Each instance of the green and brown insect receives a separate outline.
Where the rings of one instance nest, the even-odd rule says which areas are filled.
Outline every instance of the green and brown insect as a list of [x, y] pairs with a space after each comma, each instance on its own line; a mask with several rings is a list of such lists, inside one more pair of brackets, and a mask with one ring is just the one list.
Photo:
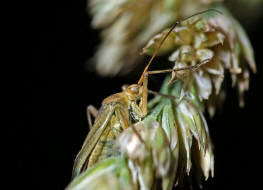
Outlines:
[[[103, 100], [101, 108], [97, 111], [93, 106], [89, 106], [87, 110], [89, 123], [91, 127], [90, 131], [88, 134], [80, 151], [76, 157], [73, 168], [73, 178], [74, 178], [91, 166], [100, 161], [108, 157], [116, 156], [120, 154], [119, 150], [114, 148], [115, 139], [119, 136], [122, 131], [130, 126], [134, 123], [143, 119], [147, 114], [147, 101], [148, 93], [154, 93], [148, 89], [148, 76], [154, 74], [175, 72], [185, 70], [194, 70], [206, 62], [202, 62], [190, 67], [152, 71], [148, 71], [148, 69], [163, 43], [176, 26], [189, 17], [181, 21], [177, 21], [161, 41], [145, 68], [137, 84], [133, 84], [128, 86], [123, 86], [123, 91], [112, 95]], [[96, 117], [92, 127], [90, 114]], [[191, 16], [191, 17], [212, 10], [210, 9]], [[156, 94], [160, 95], [167, 96], [159, 93]]]

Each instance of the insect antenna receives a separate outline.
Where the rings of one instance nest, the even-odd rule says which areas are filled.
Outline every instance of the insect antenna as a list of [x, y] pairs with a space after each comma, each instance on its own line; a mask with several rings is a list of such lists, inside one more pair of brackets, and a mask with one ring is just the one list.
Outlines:
[[145, 68], [138, 82], [138, 85], [141, 85], [143, 81], [143, 78], [145, 74], [148, 70], [148, 69], [151, 64], [153, 60], [156, 56], [159, 50], [167, 38], [170, 34], [175, 28], [176, 26], [185, 21], [189, 19], [198, 15], [200, 15], [210, 11], [213, 11], [218, 13], [223, 14], [223, 13], [215, 9], [209, 9], [202, 11], [194, 14], [179, 21], [176, 21], [175, 23], [165, 36], [163, 37], [160, 43], [154, 52], [151, 58]]

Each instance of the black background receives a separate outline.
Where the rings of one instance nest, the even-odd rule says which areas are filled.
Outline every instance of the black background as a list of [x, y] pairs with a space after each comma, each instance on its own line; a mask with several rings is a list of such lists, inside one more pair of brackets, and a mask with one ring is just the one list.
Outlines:
[[[85, 109], [87, 105], [92, 104], [99, 108], [102, 101], [105, 97], [119, 91], [122, 84], [136, 82], [137, 78], [131, 76], [124, 78], [101, 78], [85, 69], [85, 62], [92, 56], [99, 41], [98, 32], [90, 28], [90, 18], [85, 9], [86, 5], [85, 0], [78, 1], [40, 3], [32, 8], [34, 12], [31, 16], [33, 28], [31, 32], [33, 41], [30, 53], [33, 73], [33, 78], [26, 77], [23, 84], [23, 110], [24, 116], [19, 118], [17, 125], [10, 130], [12, 137], [17, 139], [19, 143], [18, 155], [14, 164], [18, 172], [10, 174], [20, 176], [21, 182], [29, 188], [36, 189], [64, 189], [70, 181], [73, 161], [88, 131]], [[246, 94], [246, 105], [244, 109], [239, 108], [235, 90], [229, 88], [223, 112], [217, 113], [215, 118], [208, 121], [215, 147], [216, 162], [215, 167], [215, 178], [204, 183], [204, 189], [238, 189], [245, 188], [249, 189], [259, 184], [258, 177], [263, 176], [259, 167], [262, 161], [261, 133], [262, 123], [262, 99], [263, 95], [262, 88], [263, 75], [262, 70], [262, 32], [259, 21], [256, 26], [247, 28], [248, 33], [255, 51], [258, 68], [258, 73], [251, 77], [250, 90]]]

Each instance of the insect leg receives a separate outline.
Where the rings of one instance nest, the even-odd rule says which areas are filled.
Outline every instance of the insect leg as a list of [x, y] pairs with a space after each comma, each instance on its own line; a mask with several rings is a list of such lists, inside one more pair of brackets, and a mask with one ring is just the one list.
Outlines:
[[86, 113], [87, 111], [87, 117], [90, 130], [91, 129], [93, 125], [91, 117], [91, 115], [95, 118], [96, 118], [98, 114], [98, 110], [92, 105], [89, 105], [87, 108]]
[[[154, 92], [150, 90], [148, 90], [148, 75], [151, 74], [158, 74], [154, 72], [160, 72], [164, 70], [159, 70], [161, 71], [148, 71], [144, 74], [143, 79], [143, 84], [142, 88], [143, 90], [142, 95], [142, 99], [139, 106], [140, 106], [140, 107], [142, 111], [144, 116], [146, 116], [147, 115], [148, 103], [147, 104], [148, 100], [148, 92], [150, 93], [157, 94], [157, 92]], [[158, 93], [158, 95], [162, 95], [167, 97], [169, 95], [164, 95], [160, 93]], [[172, 98], [173, 100], [173, 97], [169, 97]]]
[[[185, 70], [189, 70], [194, 71], [200, 67], [201, 65], [205, 64], [211, 60], [212, 59], [207, 59], [200, 62], [195, 65], [187, 67], [178, 68], [174, 69], [159, 70], [153, 71], [148, 71], [144, 73], [143, 78], [143, 88], [142, 99], [140, 103], [140, 108], [141, 108], [144, 115], [144, 117], [147, 113], [147, 107], [148, 89], [148, 75], [157, 74], [165, 73], [174, 72]], [[151, 93], [154, 91], [148, 91]], [[157, 94], [160, 95], [162, 94]]]
[[147, 106], [148, 92], [148, 72], [146, 72], [143, 77], [143, 85], [142, 89], [143, 89], [142, 95], [142, 99], [139, 105], [142, 111], [144, 116], [148, 115], [147, 114], [147, 108], [148, 104]]
[[132, 125], [129, 125], [128, 118], [127, 118], [123, 115], [121, 110], [119, 109], [120, 110], [116, 110], [115, 114], [116, 114], [120, 121], [120, 123], [123, 129], [125, 129], [129, 127], [130, 126], [138, 138], [142, 143], [144, 142], [141, 136], [132, 123]]
[[201, 66], [205, 64], [211, 60], [212, 59], [206, 59], [200, 62], [195, 65], [187, 67], [178, 68], [172, 69], [161, 70], [151, 71], [147, 71], [148, 76], [150, 74], [156, 74], [167, 73], [180, 71], [187, 70], [195, 71], [197, 69]]
[[119, 119], [120, 123], [122, 129], [124, 130], [129, 127], [130, 123], [129, 120], [128, 115], [125, 114], [124, 111], [120, 110], [123, 108], [118, 108], [120, 109], [116, 109], [115, 112], [116, 117]]

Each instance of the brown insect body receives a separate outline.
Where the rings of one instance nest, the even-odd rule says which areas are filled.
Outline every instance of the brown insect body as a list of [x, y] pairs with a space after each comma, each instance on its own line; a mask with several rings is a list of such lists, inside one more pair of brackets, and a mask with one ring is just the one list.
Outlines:
[[[125, 88], [122, 92], [114, 94], [104, 99], [102, 105], [94, 122], [94, 124], [85, 140], [83, 145], [75, 160], [73, 171], [73, 177], [78, 175], [99, 161], [105, 159], [105, 158], [119, 155], [119, 151], [114, 146], [114, 142], [121, 132], [132, 124], [132, 121], [138, 121], [142, 119], [146, 114], [146, 113], [142, 111], [142, 107], [148, 103], [142, 103], [143, 86], [134, 84]], [[139, 100], [139, 106], [137, 103]]]
[[[153, 71], [148, 71], [149, 67], [163, 43], [168, 36], [172, 31], [180, 22], [176, 22], [175, 24], [164, 37], [161, 41], [147, 65], [137, 84], [134, 84], [124, 87], [122, 92], [114, 94], [104, 99], [101, 107], [95, 119], [94, 124], [91, 129], [86, 138], [82, 147], [75, 160], [73, 168], [73, 179], [89, 167], [93, 165], [99, 161], [108, 157], [120, 155], [118, 149], [114, 148], [114, 142], [121, 132], [128, 127], [134, 122], [142, 120], [147, 114], [148, 81], [148, 75], [152, 74], [167, 73], [179, 71], [184, 70], [194, 70], [204, 63], [200, 63], [196, 65], [188, 67], [182, 68], [172, 69]], [[191, 16], [191, 17], [209, 11], [207, 10]], [[191, 18], [189, 17], [183, 20]]]

